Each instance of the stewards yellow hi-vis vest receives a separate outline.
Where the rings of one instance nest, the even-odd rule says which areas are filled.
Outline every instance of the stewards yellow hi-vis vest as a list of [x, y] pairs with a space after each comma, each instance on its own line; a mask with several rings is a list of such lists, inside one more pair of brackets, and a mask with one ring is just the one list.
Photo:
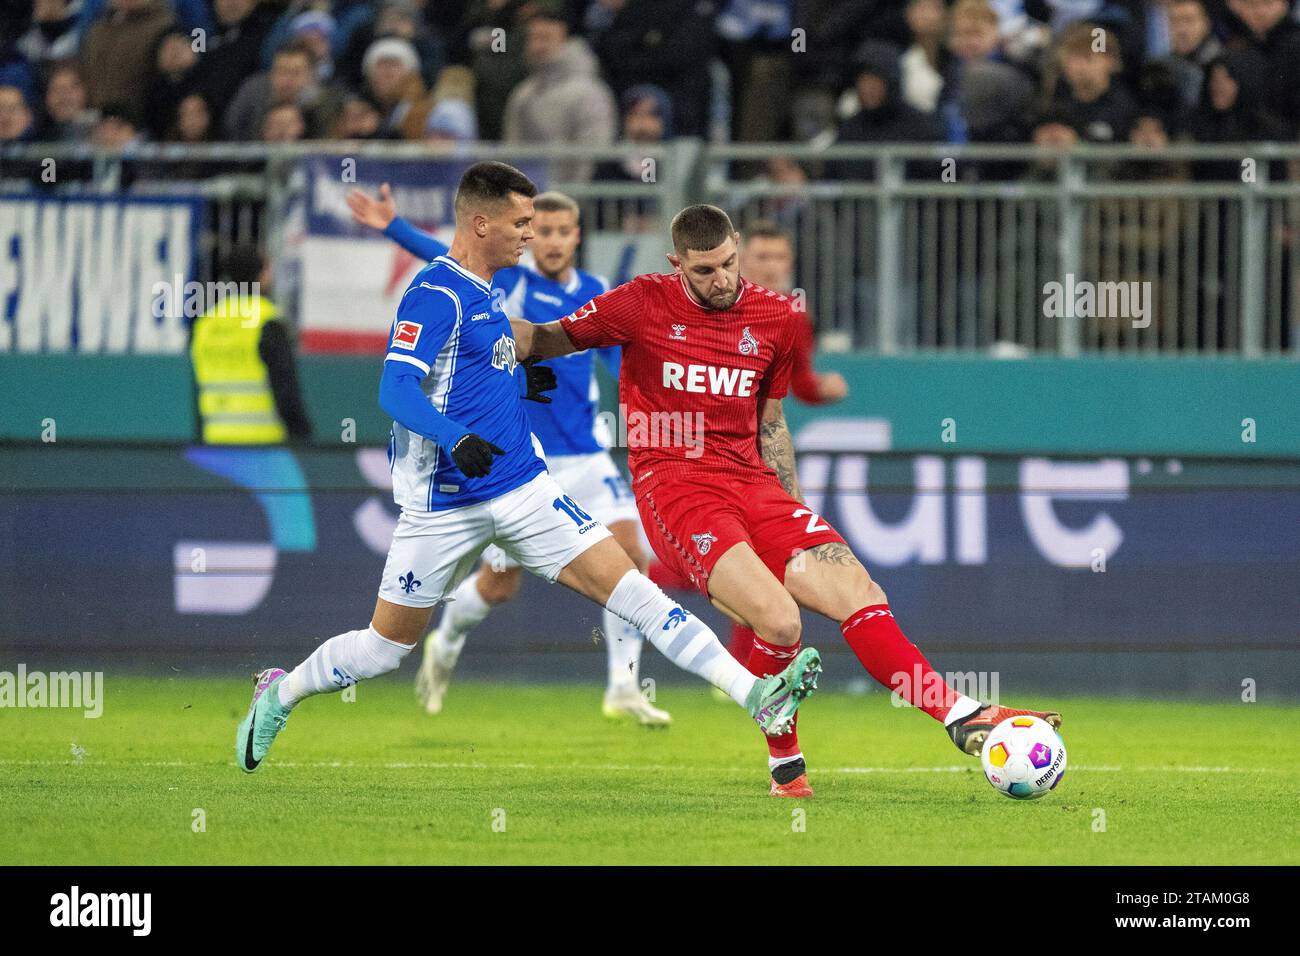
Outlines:
[[287, 434], [278, 414], [266, 367], [258, 351], [264, 323], [281, 315], [275, 305], [261, 296], [239, 296], [225, 299], [195, 321], [191, 341], [191, 355], [198, 391], [198, 407], [202, 425], [202, 439], [205, 444], [277, 444], [285, 441]]

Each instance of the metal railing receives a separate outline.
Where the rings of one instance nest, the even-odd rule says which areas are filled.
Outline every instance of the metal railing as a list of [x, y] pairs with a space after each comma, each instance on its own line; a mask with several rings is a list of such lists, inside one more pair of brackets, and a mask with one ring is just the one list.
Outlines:
[[[624, 234], [666, 247], [670, 214], [691, 201], [710, 201], [729, 209], [741, 230], [758, 217], [776, 219], [796, 240], [798, 285], [825, 345], [895, 353], [918, 351], [1087, 354], [1225, 353], [1249, 357], [1296, 355], [1300, 348], [1300, 145], [1176, 146], [1161, 150], [1091, 146], [1062, 151], [1025, 146], [839, 145], [823, 148], [785, 144], [713, 145], [681, 140], [652, 148], [518, 147], [483, 143], [444, 148], [387, 142], [146, 146], [116, 155], [63, 144], [0, 147], [0, 191], [44, 188], [63, 193], [182, 193], [202, 196], [208, 207], [199, 278], [211, 277], [219, 257], [235, 243], [258, 239], [279, 259], [289, 210], [301, 195], [300, 159], [322, 155], [390, 160], [485, 159], [546, 164], [549, 183], [580, 201], [586, 234]], [[566, 181], [555, 174], [607, 161], [641, 169], [640, 179]], [[54, 184], [39, 184], [37, 164], [51, 158], [70, 174]], [[797, 162], [797, 175], [772, 178], [764, 173], [773, 159]]]
[[[1159, 151], [1128, 146], [1080, 147], [1067, 151], [1021, 146], [934, 145], [799, 147], [740, 145], [709, 148], [705, 155], [705, 196], [731, 210], [741, 231], [757, 217], [776, 219], [795, 235], [798, 279], [819, 330], [843, 342], [889, 354], [916, 350], [1087, 353], [1229, 353], [1250, 357], [1296, 353], [1300, 339], [1300, 147], [1243, 143], [1236, 146], [1174, 146]], [[809, 182], [779, 182], [762, 175], [742, 180], [734, 171], [763, 165], [776, 157], [797, 162]]]

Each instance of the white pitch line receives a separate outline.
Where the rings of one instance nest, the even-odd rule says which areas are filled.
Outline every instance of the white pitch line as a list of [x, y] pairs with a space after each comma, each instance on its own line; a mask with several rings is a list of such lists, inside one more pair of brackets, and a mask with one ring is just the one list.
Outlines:
[[[439, 762], [393, 762], [371, 763], [351, 761], [274, 761], [270, 766], [297, 769], [352, 769], [425, 770], [467, 769], [480, 770], [567, 770], [603, 772], [678, 773], [685, 771], [748, 774], [755, 773], [754, 767], [693, 767], [685, 765], [567, 764], [544, 765], [531, 763]], [[1281, 772], [1278, 767], [1252, 768], [1221, 766], [1160, 766], [1126, 767], [1114, 765], [1068, 765], [1069, 772], [1214, 774], [1221, 773], [1268, 773]], [[62, 760], [0, 760], [0, 766], [67, 766], [71, 767], [128, 766], [147, 768], [191, 768], [217, 766], [218, 762], [182, 761], [143, 761], [83, 758]], [[980, 772], [979, 764], [924, 767], [850, 767], [810, 768], [809, 773], [852, 774], [971, 773]]]

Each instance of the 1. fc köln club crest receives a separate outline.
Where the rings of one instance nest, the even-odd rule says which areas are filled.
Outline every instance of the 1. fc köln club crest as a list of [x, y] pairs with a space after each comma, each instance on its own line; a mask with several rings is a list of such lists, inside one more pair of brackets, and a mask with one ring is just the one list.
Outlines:
[[712, 543], [718, 539], [710, 532], [702, 532], [704, 533], [690, 535], [700, 555], [707, 555], [711, 548]]

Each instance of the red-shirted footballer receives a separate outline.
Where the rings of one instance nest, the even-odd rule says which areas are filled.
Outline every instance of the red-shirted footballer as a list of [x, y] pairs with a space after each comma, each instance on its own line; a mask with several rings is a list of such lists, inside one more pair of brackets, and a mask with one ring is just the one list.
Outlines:
[[[795, 340], [802, 320], [790, 299], [739, 277], [736, 233], [723, 210], [703, 205], [685, 208], [672, 222], [674, 274], [641, 276], [600, 296], [557, 323], [513, 323], [519, 357], [550, 358], [593, 347], [621, 345], [620, 400], [626, 421], [632, 486], [646, 531], [658, 558], [705, 593], [716, 607], [757, 633], [747, 666], [756, 673], [778, 673], [800, 649], [800, 606], [836, 620], [853, 651], [871, 676], [943, 724], [956, 744], [968, 754], [978, 754], [989, 731], [1006, 717], [1031, 712], [1059, 727], [1060, 715], [986, 706], [951, 689], [899, 629], [885, 595], [830, 524], [802, 504], [795, 476], [793, 447], [780, 402], [789, 385]], [[795, 731], [768, 739], [774, 796], [811, 796]]]

